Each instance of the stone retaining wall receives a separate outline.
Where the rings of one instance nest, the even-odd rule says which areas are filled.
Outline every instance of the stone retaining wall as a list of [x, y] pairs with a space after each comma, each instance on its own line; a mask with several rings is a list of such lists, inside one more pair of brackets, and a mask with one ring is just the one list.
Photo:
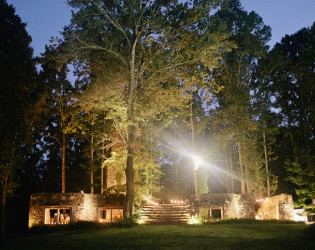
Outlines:
[[112, 208], [123, 209], [123, 198], [114, 196], [108, 197], [106, 198], [100, 194], [69, 193], [61, 194], [63, 193], [39, 193], [31, 195], [30, 199], [29, 220], [29, 227], [32, 227], [36, 225], [49, 224], [47, 218], [47, 209], [59, 209], [64, 210], [66, 209], [71, 211], [71, 222], [73, 222], [81, 220], [98, 221], [100, 216], [100, 212], [99, 212], [101, 208]]
[[294, 220], [294, 210], [292, 196], [290, 195], [283, 194], [271, 197], [268, 199], [259, 199], [257, 200], [253, 194], [240, 194], [225, 193], [221, 194], [208, 194], [193, 196], [190, 202], [191, 204], [190, 214], [197, 214], [208, 217], [213, 217], [212, 211], [221, 209], [221, 219], [235, 218], [239, 219], [244, 218], [269, 219], [286, 220]]
[[255, 199], [253, 195], [249, 194], [240, 194], [224, 193], [222, 194], [206, 194], [202, 195], [194, 196], [191, 202], [191, 213], [193, 214], [195, 213], [200, 214], [200, 211], [206, 209], [221, 209], [222, 213], [222, 218], [255, 218]]
[[294, 220], [294, 213], [293, 200], [291, 195], [282, 194], [280, 195], [274, 196], [267, 199], [259, 200], [257, 200], [258, 205], [257, 214], [257, 218], [262, 219], [267, 219], [288, 220]]

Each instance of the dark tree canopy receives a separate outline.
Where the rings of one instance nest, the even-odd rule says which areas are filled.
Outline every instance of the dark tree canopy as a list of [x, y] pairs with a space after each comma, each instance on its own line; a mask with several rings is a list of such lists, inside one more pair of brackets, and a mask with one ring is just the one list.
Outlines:
[[14, 175], [18, 168], [23, 162], [23, 153], [22, 148], [28, 134], [27, 111], [31, 100], [33, 96], [33, 90], [36, 80], [36, 71], [34, 62], [32, 58], [33, 49], [30, 47], [31, 39], [25, 29], [25, 25], [17, 15], [15, 15], [15, 11], [13, 7], [8, 5], [5, 0], [1, 0], [0, 3], [0, 117], [1, 121], [0, 126], [0, 166], [1, 214], [1, 232], [3, 235], [4, 227], [4, 220], [5, 198], [13, 184], [18, 182]]
[[310, 204], [315, 194], [315, 161], [314, 157], [315, 153], [314, 141], [315, 129], [314, 117], [315, 107], [315, 87], [314, 83], [315, 79], [315, 68], [314, 64], [315, 52], [314, 48], [315, 44], [315, 22], [310, 28], [304, 28], [292, 35], [287, 35], [282, 39], [280, 43], [277, 43], [270, 53], [268, 62], [271, 63], [267, 66], [272, 68], [270, 74], [266, 74], [265, 83], [269, 92], [275, 97], [272, 107], [278, 109], [277, 116], [277, 125], [281, 130], [275, 147], [280, 158], [276, 161], [279, 166], [283, 166], [286, 170], [285, 176], [281, 177], [294, 184], [295, 190], [299, 204]]

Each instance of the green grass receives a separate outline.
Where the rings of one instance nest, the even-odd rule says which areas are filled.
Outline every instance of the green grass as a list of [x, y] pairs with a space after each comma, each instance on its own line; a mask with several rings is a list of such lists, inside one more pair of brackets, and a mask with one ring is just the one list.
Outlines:
[[[60, 250], [65, 249], [161, 249], [240, 249], [248, 248], [253, 249], [315, 249], [315, 242], [313, 237], [304, 233], [307, 226], [303, 224], [248, 224], [237, 223], [233, 224], [215, 224], [194, 226], [192, 225], [148, 225], [128, 227], [107, 227], [109, 228], [57, 230], [49, 233], [33, 234], [25, 236], [11, 236], [7, 238], [1, 243], [4, 249], [56, 249]], [[314, 230], [310, 232], [313, 234]]]

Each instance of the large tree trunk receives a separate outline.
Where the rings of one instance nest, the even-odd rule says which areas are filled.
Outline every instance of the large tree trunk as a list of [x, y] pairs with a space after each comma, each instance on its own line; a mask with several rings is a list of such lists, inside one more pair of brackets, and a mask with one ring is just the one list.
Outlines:
[[240, 140], [238, 143], [239, 162], [240, 167], [241, 181], [241, 193], [244, 194], [245, 192], [245, 185], [244, 174], [244, 170], [242, 160], [241, 145]]
[[283, 107], [284, 113], [287, 117], [287, 121], [288, 125], [289, 135], [291, 143], [292, 151], [294, 160], [297, 164], [299, 161], [299, 157], [297, 151], [294, 135], [293, 130], [291, 124], [291, 118], [288, 110], [290, 109], [286, 106]]
[[268, 161], [267, 148], [266, 141], [266, 137], [265, 132], [263, 132], [263, 136], [264, 148], [265, 160], [266, 176], [267, 192], [267, 196], [270, 197], [270, 183], [269, 174]]
[[104, 142], [102, 143], [102, 147], [101, 151], [102, 153], [101, 168], [101, 194], [103, 194], [104, 190], [104, 169], [105, 155], [105, 151], [104, 146], [105, 148]]
[[135, 40], [132, 46], [131, 52], [130, 65], [130, 77], [128, 93], [127, 119], [128, 123], [127, 130], [127, 152], [126, 175], [126, 193], [125, 212], [125, 216], [128, 220], [133, 213], [134, 195], [134, 150], [135, 136], [136, 128], [134, 124], [134, 117], [133, 108], [135, 80], [134, 78], [135, 70], [135, 53], [137, 41]]
[[227, 148], [225, 148], [224, 151], [225, 162], [226, 168], [226, 185], [227, 193], [230, 193], [230, 177], [229, 164], [227, 154]]
[[[195, 155], [195, 131], [194, 124], [193, 107], [193, 94], [191, 89], [190, 94], [191, 97], [190, 102], [190, 121], [192, 137], [192, 153], [194, 157]], [[198, 195], [197, 171], [196, 166], [194, 166], [193, 179], [194, 177], [194, 191], [195, 195]]]
[[7, 186], [9, 174], [10, 173], [9, 169], [8, 169], [5, 174], [3, 180], [1, 182], [2, 187], [1, 188], [1, 200], [0, 211], [1, 215], [0, 219], [1, 223], [0, 238], [4, 238], [5, 226], [5, 210], [6, 192]]
[[249, 170], [247, 165], [245, 163], [244, 165], [245, 179], [246, 189], [247, 193], [251, 193], [250, 182]]
[[[101, 152], [102, 152], [101, 169], [101, 193], [103, 196], [104, 190], [104, 188], [107, 188], [107, 176], [105, 162], [105, 138], [102, 143], [102, 147]], [[104, 112], [103, 127], [103, 132], [105, 135], [105, 114]], [[104, 175], [105, 173], [105, 177], [104, 179]], [[105, 178], [105, 181], [104, 180]], [[105, 183], [105, 186], [104, 184]]]
[[62, 184], [62, 193], [65, 193], [65, 163], [66, 147], [66, 142], [65, 135], [63, 132], [62, 139], [62, 174], [61, 178]]
[[233, 168], [232, 153], [232, 145], [230, 145], [229, 148], [229, 159], [230, 167], [231, 183], [231, 192], [234, 193], [234, 173]]
[[90, 182], [91, 194], [94, 194], [94, 170], [93, 172], [94, 166], [94, 149], [93, 145], [94, 143], [93, 132], [91, 132], [91, 143], [90, 156], [91, 160], [90, 165]]

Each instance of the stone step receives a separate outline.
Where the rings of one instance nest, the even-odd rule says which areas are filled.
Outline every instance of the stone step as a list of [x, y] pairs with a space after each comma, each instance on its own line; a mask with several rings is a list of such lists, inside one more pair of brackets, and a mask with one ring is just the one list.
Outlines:
[[185, 216], [189, 214], [187, 212], [179, 213], [165, 213], [161, 212], [157, 213], [147, 212], [142, 212], [141, 214], [144, 216], [152, 215], [157, 216], [177, 216], [175, 217], [181, 216]]
[[188, 224], [188, 219], [184, 219], [178, 220], [180, 219], [173, 220], [169, 219], [165, 220], [157, 219], [149, 219], [144, 223], [149, 224], [158, 224], [162, 225], [175, 224]]
[[176, 209], [171, 209], [155, 208], [142, 208], [142, 211], [163, 211], [170, 212], [174, 211], [175, 212], [188, 211], [188, 208]]
[[154, 206], [146, 205], [142, 207], [147, 208], [155, 208], [157, 207], [165, 209], [175, 208], [177, 209], [188, 208], [188, 206], [180, 205], [174, 205], [170, 206], [162, 205], [156, 205]]
[[173, 210], [171, 211], [176, 210], [188, 210], [188, 207], [159, 207], [161, 206], [149, 207], [146, 206], [141, 209], [146, 210], [166, 210], [164, 211]]
[[189, 214], [187, 213], [152, 213], [146, 212], [148, 213], [141, 213], [141, 215], [146, 216], [153, 216], [168, 217], [174, 217], [189, 216]]
[[172, 207], [189, 207], [188, 205], [182, 204], [177, 204], [179, 205], [175, 204], [160, 204], [156, 205], [143, 205], [143, 207], [161, 207], [165, 208]]
[[147, 205], [143, 206], [142, 210], [141, 217], [145, 222], [147, 224], [187, 224], [190, 217], [188, 210], [189, 206], [184, 204], [161, 204], [157, 205]]
[[185, 218], [189, 217], [189, 214], [184, 214], [174, 215], [158, 214], [144, 214], [140, 215], [144, 218], [144, 217], [147, 218]]

